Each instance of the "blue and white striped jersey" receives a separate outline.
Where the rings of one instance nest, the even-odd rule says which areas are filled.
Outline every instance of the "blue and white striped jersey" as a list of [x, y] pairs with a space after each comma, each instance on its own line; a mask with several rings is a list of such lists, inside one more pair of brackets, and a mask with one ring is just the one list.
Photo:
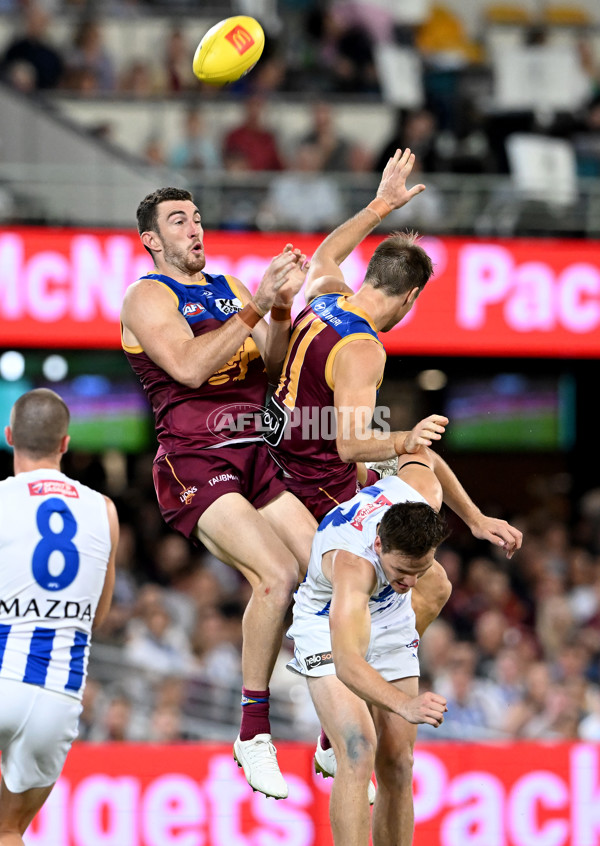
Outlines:
[[106, 503], [101, 494], [55, 470], [39, 469], [10, 477], [0, 483], [0, 677], [41, 686], [80, 699], [87, 670], [92, 624], [103, 586], [111, 548], [110, 531]]
[[388, 582], [374, 548], [377, 528], [384, 514], [393, 504], [403, 502], [426, 502], [426, 498], [397, 476], [389, 476], [366, 488], [362, 488], [352, 499], [330, 510], [320, 523], [313, 541], [308, 571], [304, 580], [296, 592], [293, 611], [294, 620], [312, 616], [328, 616], [332, 597], [332, 585], [322, 572], [322, 558], [325, 553], [332, 550], [346, 550], [369, 561], [375, 570], [377, 583], [369, 602], [369, 610], [373, 619], [395, 613], [398, 608], [410, 602], [410, 592], [403, 594], [396, 593]]

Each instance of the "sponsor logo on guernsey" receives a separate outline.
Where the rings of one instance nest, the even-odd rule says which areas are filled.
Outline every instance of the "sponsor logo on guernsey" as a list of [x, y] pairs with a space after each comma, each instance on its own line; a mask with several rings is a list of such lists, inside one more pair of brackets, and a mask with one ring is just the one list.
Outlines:
[[15, 597], [5, 600], [0, 597], [0, 618], [6, 617], [13, 618], [26, 618], [30, 616], [34, 618], [54, 620], [67, 619], [76, 619], [92, 622], [92, 609], [90, 603], [83, 603], [76, 601], [67, 601], [51, 599], [35, 598], [30, 599]]
[[419, 645], [420, 642], [418, 638], [417, 638], [407, 645], [407, 648], [412, 648], [417, 649]]
[[334, 316], [330, 310], [330, 308], [326, 302], [320, 302], [312, 306], [314, 312], [318, 312], [320, 318], [335, 326], [341, 325], [342, 321], [340, 318]]
[[183, 308], [182, 313], [184, 317], [189, 317], [198, 315], [206, 309], [199, 303], [187, 303]]
[[218, 298], [214, 301], [221, 312], [226, 315], [233, 315], [242, 309], [242, 302], [237, 298]]
[[60, 495], [72, 498], [78, 498], [79, 494], [75, 486], [67, 482], [59, 480], [42, 480], [28, 483], [28, 487], [30, 496]]
[[235, 474], [229, 473], [224, 473], [210, 479], [208, 483], [211, 487], [218, 483], [229, 481], [239, 481], [239, 477]]
[[352, 526], [360, 531], [363, 531], [363, 523], [366, 518], [376, 511], [382, 508], [393, 504], [386, 496], [382, 494], [373, 501], [362, 507], [356, 514], [354, 518], [351, 522]]
[[333, 663], [333, 659], [331, 651], [308, 656], [305, 660], [306, 666], [308, 670], [318, 667]]
[[240, 25], [237, 25], [225, 35], [225, 39], [230, 42], [239, 55], [243, 55], [249, 48], [253, 46], [255, 42], [250, 33], [245, 28]]
[[180, 494], [180, 498], [181, 502], [185, 505], [189, 505], [192, 499], [198, 490], [196, 486], [190, 486]]

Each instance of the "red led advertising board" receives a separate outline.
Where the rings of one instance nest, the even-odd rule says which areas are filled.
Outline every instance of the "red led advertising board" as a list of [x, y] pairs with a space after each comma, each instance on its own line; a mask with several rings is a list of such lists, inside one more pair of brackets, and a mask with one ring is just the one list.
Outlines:
[[[600, 249], [596, 243], [579, 240], [483, 240], [427, 237], [422, 242], [435, 263], [435, 275], [402, 325], [381, 337], [389, 354], [590, 358], [600, 357]], [[0, 232], [0, 346], [28, 348], [119, 348], [119, 309], [126, 287], [152, 267], [135, 231], [9, 228]], [[254, 291], [268, 262], [289, 240], [310, 255], [321, 240], [315, 235], [206, 232], [207, 272], [232, 274]], [[342, 265], [348, 282], [355, 288], [361, 283], [369, 257], [381, 237], [369, 236]]]
[[[217, 744], [155, 745], [75, 743], [59, 782], [24, 838], [27, 846], [333, 846], [327, 812], [331, 782], [312, 772], [313, 745], [278, 743], [278, 758], [290, 790], [288, 799], [279, 802], [252, 792], [233, 759], [230, 745]], [[600, 747], [596, 744], [542, 743], [529, 742], [477, 744], [452, 743], [416, 744], [414, 774], [415, 820], [414, 846], [596, 846], [600, 841]]]

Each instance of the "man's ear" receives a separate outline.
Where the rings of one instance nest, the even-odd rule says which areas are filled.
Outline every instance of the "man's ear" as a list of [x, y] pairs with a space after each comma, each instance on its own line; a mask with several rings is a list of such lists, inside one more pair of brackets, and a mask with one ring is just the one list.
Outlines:
[[418, 287], [414, 287], [409, 293], [406, 300], [406, 304], [412, 306], [416, 300], [419, 294], [421, 289]]
[[374, 547], [375, 553], [379, 556], [380, 556], [382, 549], [381, 541], [379, 535], [376, 535], [376, 537], [374, 543]]
[[9, 446], [14, 446], [14, 444], [12, 438], [12, 434], [11, 427], [7, 425], [4, 430], [5, 439]]
[[70, 435], [65, 435], [61, 440], [59, 450], [60, 454], [63, 455], [67, 452], [70, 440]]
[[151, 230], [141, 233], [141, 239], [143, 246], [155, 252], [161, 251], [162, 247], [161, 243], [157, 235], [154, 231]]

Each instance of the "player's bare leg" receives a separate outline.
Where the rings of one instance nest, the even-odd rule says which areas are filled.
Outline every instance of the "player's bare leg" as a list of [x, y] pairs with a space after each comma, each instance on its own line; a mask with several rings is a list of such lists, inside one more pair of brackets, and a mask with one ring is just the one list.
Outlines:
[[278, 768], [268, 722], [268, 685], [281, 644], [285, 617], [298, 583], [299, 565], [292, 553], [279, 538], [266, 518], [238, 493], [227, 493], [211, 504], [198, 521], [197, 536], [209, 551], [241, 572], [251, 585], [252, 593], [243, 617], [242, 669], [245, 707], [240, 734], [234, 745], [234, 753], [252, 787], [276, 798], [285, 798], [288, 790]]
[[[377, 750], [375, 762], [375, 770], [378, 787], [372, 822], [372, 846], [411, 846], [413, 841], [414, 819], [413, 786], [412, 778], [414, 746], [417, 734], [417, 726], [409, 723], [399, 715], [374, 707], [373, 716], [377, 732]], [[418, 695], [418, 678], [409, 678], [394, 682], [395, 686], [412, 697]]]
[[437, 618], [451, 595], [452, 586], [444, 569], [440, 563], [435, 560], [432, 566], [418, 581], [416, 586], [412, 588], [411, 595], [412, 606], [416, 617], [416, 628], [420, 638], [433, 620]]
[[374, 723], [366, 703], [354, 694], [334, 675], [318, 678], [308, 678], [308, 687], [318, 716], [334, 748], [337, 761], [337, 771], [333, 784], [330, 801], [330, 819], [335, 846], [368, 846], [370, 833], [370, 810], [367, 789], [373, 770], [375, 756], [376, 736]]
[[288, 492], [284, 492], [260, 509], [259, 513], [266, 519], [284, 544], [293, 554], [300, 568], [299, 581], [304, 578], [308, 565], [313, 538], [318, 527], [318, 523], [308, 510], [295, 496]]
[[13, 793], [9, 791], [3, 778], [0, 784], [0, 846], [24, 846], [23, 835], [35, 816], [48, 797], [54, 785], [41, 788], [33, 788], [21, 793]]

